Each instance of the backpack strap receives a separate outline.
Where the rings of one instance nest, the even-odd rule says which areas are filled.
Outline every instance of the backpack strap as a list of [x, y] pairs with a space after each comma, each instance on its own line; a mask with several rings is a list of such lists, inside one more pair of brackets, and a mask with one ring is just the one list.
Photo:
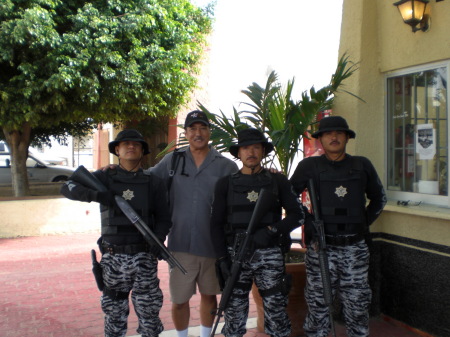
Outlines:
[[185, 151], [178, 149], [174, 149], [173, 154], [171, 161], [171, 166], [169, 172], [169, 176], [167, 185], [169, 194], [170, 192], [171, 187], [173, 180], [173, 178], [177, 170], [181, 156], [183, 159], [182, 175], [188, 175], [184, 172], [185, 164]]

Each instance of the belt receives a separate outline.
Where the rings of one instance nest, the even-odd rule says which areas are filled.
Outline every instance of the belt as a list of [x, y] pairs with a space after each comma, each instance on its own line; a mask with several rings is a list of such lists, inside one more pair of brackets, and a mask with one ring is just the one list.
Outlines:
[[362, 234], [355, 234], [357, 235], [345, 236], [333, 236], [327, 235], [325, 236], [325, 240], [327, 245], [338, 246], [347, 246], [352, 245], [364, 239], [364, 235]]
[[360, 233], [362, 232], [365, 226], [363, 224], [359, 223], [327, 223], [323, 226], [325, 227], [325, 231], [327, 235], [351, 235], [355, 234]]
[[102, 242], [103, 253], [115, 254], [119, 254], [134, 255], [141, 252], [148, 252], [149, 248], [147, 244], [134, 244], [124, 245], [122, 246], [110, 244], [106, 242]]

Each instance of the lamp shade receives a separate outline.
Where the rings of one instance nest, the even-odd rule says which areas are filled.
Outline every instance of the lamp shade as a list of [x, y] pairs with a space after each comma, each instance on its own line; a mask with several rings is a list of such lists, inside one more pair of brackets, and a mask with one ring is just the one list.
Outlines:
[[395, 3], [394, 4], [399, 10], [403, 20], [405, 23], [413, 27], [417, 26], [423, 20], [425, 12], [426, 7], [429, 1], [427, 0], [402, 0]]

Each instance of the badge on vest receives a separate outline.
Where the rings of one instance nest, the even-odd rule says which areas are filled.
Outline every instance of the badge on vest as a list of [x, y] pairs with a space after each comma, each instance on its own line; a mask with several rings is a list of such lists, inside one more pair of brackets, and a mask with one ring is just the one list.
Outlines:
[[252, 192], [248, 192], [247, 199], [251, 202], [256, 202], [258, 200], [259, 194], [256, 192], [254, 191], [250, 191]]
[[347, 188], [342, 186], [342, 185], [338, 187], [337, 186], [335, 193], [338, 197], [344, 197], [347, 193]]
[[123, 199], [127, 200], [131, 200], [134, 196], [134, 192], [128, 189], [129, 190], [123, 191], [123, 196], [122, 194]]

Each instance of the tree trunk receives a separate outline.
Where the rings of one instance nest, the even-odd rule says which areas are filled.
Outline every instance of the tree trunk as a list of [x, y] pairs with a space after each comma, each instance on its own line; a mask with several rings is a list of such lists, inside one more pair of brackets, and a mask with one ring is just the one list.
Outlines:
[[30, 192], [26, 162], [28, 155], [28, 150], [30, 143], [31, 128], [28, 122], [22, 125], [22, 131], [14, 130], [9, 130], [4, 127], [3, 132], [10, 152], [11, 158], [12, 191], [15, 197], [28, 196]]

